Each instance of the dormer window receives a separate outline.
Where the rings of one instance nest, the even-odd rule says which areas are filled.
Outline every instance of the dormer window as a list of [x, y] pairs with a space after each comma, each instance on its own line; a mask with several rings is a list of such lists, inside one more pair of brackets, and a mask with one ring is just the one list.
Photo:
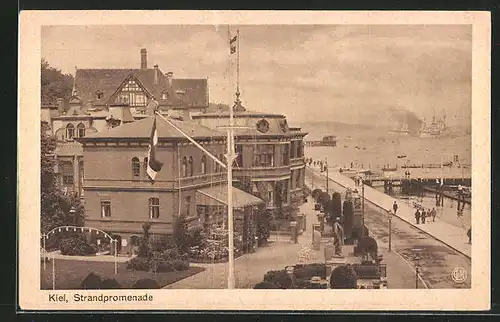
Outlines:
[[97, 100], [101, 100], [103, 97], [103, 92], [98, 90], [97, 92], [96, 90], [96, 94]]

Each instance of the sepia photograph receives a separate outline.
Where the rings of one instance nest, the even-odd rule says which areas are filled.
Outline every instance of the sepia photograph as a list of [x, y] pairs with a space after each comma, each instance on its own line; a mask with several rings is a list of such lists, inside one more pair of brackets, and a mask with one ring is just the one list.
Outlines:
[[[39, 307], [80, 309], [79, 305], [112, 309], [176, 301], [190, 301], [194, 310], [229, 296], [217, 290], [237, 291], [239, 302], [251, 297], [248, 308], [270, 308], [270, 302], [289, 297], [301, 299], [312, 289], [324, 309], [344, 308], [358, 297], [372, 304], [358, 308], [389, 308], [391, 299], [410, 309], [413, 302], [402, 299], [404, 293], [426, 298], [424, 302], [445, 301], [446, 294], [476, 307], [488, 307], [487, 300], [474, 305], [472, 295], [483, 301], [489, 293], [489, 97], [489, 49], [477, 55], [478, 43], [489, 46], [489, 16], [453, 16], [449, 23], [443, 18], [398, 20], [365, 18], [324, 20], [296, 13], [301, 23], [272, 21], [272, 15], [227, 19], [232, 13], [219, 12], [220, 16], [193, 12], [194, 18], [135, 20], [110, 14], [110, 22], [86, 21], [98, 15], [85, 15], [80, 20], [50, 23], [48, 11], [36, 27], [38, 40], [25, 65], [37, 87], [29, 87], [30, 130], [24, 127], [22, 113], [19, 131], [33, 132], [20, 145], [20, 154], [33, 153], [29, 165], [41, 180], [23, 173], [21, 197], [38, 204], [25, 213], [20, 207], [20, 241], [33, 255], [20, 257], [20, 285], [26, 270]], [[483, 22], [481, 41], [472, 25]], [[469, 306], [453, 302], [453, 309], [465, 309]], [[289, 299], [290, 310], [301, 305]], [[474, 91], [479, 78], [482, 88]], [[232, 308], [230, 300], [221, 306]], [[196, 304], [198, 295], [204, 304]]]

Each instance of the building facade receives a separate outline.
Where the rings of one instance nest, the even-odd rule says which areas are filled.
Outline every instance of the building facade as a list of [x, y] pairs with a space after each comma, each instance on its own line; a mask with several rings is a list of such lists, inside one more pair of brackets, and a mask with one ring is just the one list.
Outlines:
[[[303, 203], [305, 196], [304, 190], [305, 168], [304, 147], [303, 138], [307, 133], [302, 132], [300, 128], [289, 128], [285, 115], [247, 111], [237, 100], [237, 106], [234, 107], [234, 125], [244, 128], [235, 130], [235, 149], [238, 156], [234, 165], [234, 186], [265, 201], [266, 209], [271, 212], [278, 226], [274, 229], [288, 229], [288, 224], [298, 213], [298, 206]], [[229, 112], [220, 113], [204, 113], [191, 116], [193, 120], [201, 125], [214, 129], [228, 124]]]
[[142, 48], [140, 68], [134, 69], [77, 69], [74, 78], [73, 95], [69, 98], [60, 98], [55, 106], [41, 106], [41, 121], [48, 124], [52, 132], [58, 139], [58, 146], [55, 152], [57, 163], [56, 172], [58, 176], [58, 183], [63, 191], [81, 196], [83, 192], [82, 188], [83, 172], [83, 150], [77, 139], [115, 127], [121, 124], [145, 118], [151, 113], [152, 104], [165, 114], [169, 111], [192, 111], [201, 112], [205, 111], [209, 104], [208, 79], [179, 79], [174, 77], [173, 72], [164, 73], [157, 64], [152, 68], [147, 68], [147, 50]]
[[[157, 123], [159, 138], [157, 158], [165, 164], [152, 184], [146, 173], [149, 138], [154, 117], [150, 117], [78, 139], [83, 145], [83, 158], [85, 162], [85, 177], [83, 187], [85, 194], [85, 226], [107, 231], [120, 240], [120, 251], [124, 253], [132, 253], [143, 231], [143, 224], [147, 222], [151, 224], [150, 232], [154, 235], [172, 234], [174, 219], [182, 215], [190, 227], [201, 227], [208, 233], [216, 226], [227, 227], [227, 175], [225, 169], [200, 150], [164, 121], [158, 118]], [[235, 205], [235, 230], [239, 231], [247, 248], [253, 247], [256, 225], [257, 207], [263, 201], [245, 192], [235, 188], [233, 194]], [[223, 136], [214, 131], [189, 121], [171, 120], [183, 131], [192, 137], [211, 153], [223, 161], [223, 155], [226, 148]]]

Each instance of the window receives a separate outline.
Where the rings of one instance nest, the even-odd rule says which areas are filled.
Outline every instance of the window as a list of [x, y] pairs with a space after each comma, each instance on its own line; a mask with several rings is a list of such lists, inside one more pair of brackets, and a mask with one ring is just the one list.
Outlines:
[[295, 158], [296, 156], [296, 141], [291, 141], [290, 148], [290, 158]]
[[83, 123], [79, 123], [77, 127], [78, 138], [79, 137], [85, 137], [85, 125]]
[[150, 219], [158, 219], [159, 217], [159, 198], [153, 197], [154, 198], [149, 198], [149, 215]]
[[73, 164], [70, 162], [61, 162], [60, 166], [62, 177], [63, 185], [68, 186], [72, 186], [74, 182], [74, 177]]
[[161, 95], [162, 99], [167, 100], [168, 98], [168, 92], [162, 92], [162, 97]]
[[98, 90], [97, 92], [96, 90], [96, 94], [97, 100], [99, 100], [103, 98], [103, 92], [102, 92]]
[[189, 176], [193, 176], [193, 158], [191, 157], [190, 156], [188, 161], [189, 167]]
[[131, 106], [146, 106], [146, 96], [141, 87], [137, 84], [135, 80], [129, 79], [128, 81], [122, 89], [116, 100], [117, 103], [123, 103], [128, 104]]
[[220, 171], [220, 164], [214, 160], [214, 172], [216, 173]]
[[148, 166], [148, 157], [145, 157], [143, 160], [143, 165], [144, 177], [147, 178], [148, 178], [147, 170]]
[[203, 155], [201, 161], [201, 172], [202, 174], [206, 174], [206, 157], [207, 156]]
[[183, 157], [182, 168], [182, 175], [183, 177], [187, 177], [188, 175], [187, 158], [185, 157]]
[[270, 144], [264, 144], [262, 145], [256, 145], [255, 148], [256, 150], [253, 156], [253, 166], [257, 167], [268, 166], [274, 166], [274, 145]]
[[289, 180], [284, 180], [282, 183], [282, 195], [283, 203], [286, 204], [288, 203], [288, 196], [289, 184]]
[[110, 200], [101, 200], [101, 217], [104, 218], [111, 217], [111, 204]]
[[140, 162], [138, 158], [137, 157], [133, 157], [135, 158], [132, 158], [132, 174], [134, 178], [139, 177], [140, 175]]
[[[219, 155], [219, 160], [222, 162], [224, 162], [224, 155], [222, 154]], [[219, 172], [223, 172], [224, 171], [224, 167], [223, 166], [219, 166]]]
[[274, 182], [269, 182], [267, 185], [267, 192], [268, 206], [272, 206], [271, 207], [275, 205], [275, 201], [274, 186]]
[[73, 140], [75, 134], [75, 130], [74, 125], [70, 123], [66, 127], [66, 136], [68, 140]]
[[295, 180], [296, 178], [295, 186], [296, 188], [300, 188], [302, 186], [301, 183], [301, 170], [297, 170], [296, 172], [296, 175]]
[[191, 196], [186, 196], [185, 199], [185, 213], [186, 217], [190, 217], [191, 201]]
[[283, 165], [288, 165], [289, 163], [289, 146], [290, 145], [286, 144], [282, 146], [282, 159]]
[[304, 155], [304, 146], [303, 141], [297, 141], [297, 157], [303, 157]]
[[235, 149], [236, 157], [234, 166], [237, 167], [243, 167], [243, 147], [241, 144], [237, 144], [235, 147]]

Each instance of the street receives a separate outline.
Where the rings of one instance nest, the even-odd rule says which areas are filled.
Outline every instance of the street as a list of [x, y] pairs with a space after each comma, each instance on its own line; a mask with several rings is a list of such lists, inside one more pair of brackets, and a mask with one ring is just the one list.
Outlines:
[[[452, 271], [457, 267], [464, 268], [467, 273], [470, 274], [471, 263], [470, 259], [410, 225], [406, 222], [394, 216], [392, 218], [392, 251], [400, 255], [406, 260], [408, 265], [414, 265], [416, 254], [420, 258], [419, 263], [420, 267], [419, 272], [429, 288], [471, 288], [470, 276], [462, 283], [456, 283], [452, 280], [451, 275]], [[387, 213], [366, 200], [365, 205], [365, 224], [369, 230], [371, 235], [378, 241], [380, 247], [389, 242], [389, 229]], [[324, 189], [326, 181], [324, 177], [314, 174], [314, 188]], [[330, 179], [329, 184], [330, 195], [333, 191], [344, 193], [345, 189], [331, 180]], [[306, 183], [311, 185], [311, 170], [306, 171]], [[466, 242], [466, 236], [464, 236], [464, 242]], [[432, 225], [432, 222], [425, 224]]]

